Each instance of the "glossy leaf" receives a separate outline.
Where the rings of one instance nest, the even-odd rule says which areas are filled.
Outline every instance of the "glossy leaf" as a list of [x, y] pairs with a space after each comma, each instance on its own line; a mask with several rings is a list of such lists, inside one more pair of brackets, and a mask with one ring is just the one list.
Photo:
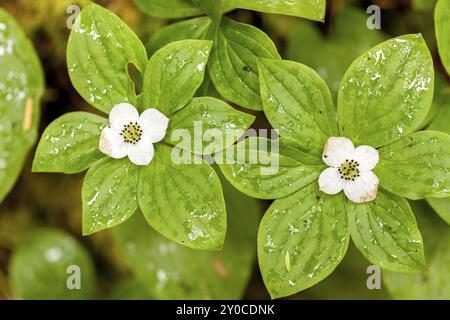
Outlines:
[[[200, 154], [210, 155], [222, 150], [226, 147], [232, 144], [245, 133], [254, 120], [254, 116], [235, 110], [225, 102], [211, 97], [202, 97], [192, 99], [190, 103], [184, 108], [176, 113], [171, 117], [165, 141], [193, 153]], [[183, 134], [180, 139], [181, 132]]]
[[225, 12], [232, 9], [229, 5], [218, 6], [219, 0], [209, 1], [211, 0], [134, 0], [139, 9], [150, 16], [161, 18], [181, 18], [201, 15], [204, 14], [208, 14], [215, 10]]
[[212, 42], [204, 40], [183, 40], [168, 44], [153, 55], [149, 61], [145, 70], [143, 91], [144, 109], [153, 107], [158, 109], [166, 115], [169, 116], [186, 106], [193, 97], [196, 91], [203, 81], [206, 64], [208, 60]]
[[35, 141], [40, 117], [40, 100], [44, 87], [43, 73], [36, 53], [32, 45], [16, 22], [4, 11], [0, 7], [0, 129], [0, 202], [3, 200], [14, 184], [22, 168], [26, 156]]
[[134, 214], [138, 206], [137, 195], [137, 187], [139, 176], [139, 167], [133, 164], [127, 159], [118, 160], [109, 158], [105, 158], [94, 163], [88, 171], [85, 177], [82, 190], [83, 212], [83, 235], [88, 235], [100, 231], [104, 229], [113, 227], [127, 220], [130, 216]]
[[376, 201], [363, 204], [357, 204], [349, 201], [346, 206], [349, 218], [349, 222], [352, 239], [356, 246], [361, 252], [371, 263], [383, 268], [394, 271], [403, 272], [417, 272], [422, 270], [425, 265], [424, 251], [422, 238], [413, 213], [407, 201], [403, 198], [379, 190]]
[[166, 18], [180, 18], [192, 16], [200, 15], [204, 13], [202, 9], [194, 4], [193, 0], [135, 0], [136, 5], [138, 6], [140, 10], [153, 17]]
[[434, 17], [437, 42], [438, 47], [440, 56], [443, 64], [446, 69], [448, 74], [450, 75], [450, 2], [447, 0], [439, 0], [436, 5]]
[[[93, 299], [96, 290], [94, 265], [87, 251], [75, 239], [59, 230], [51, 229], [40, 229], [33, 231], [24, 238], [12, 256], [9, 269], [9, 281], [15, 298], [29, 300], [46, 300]], [[78, 276], [80, 289], [70, 289], [67, 285], [76, 285]]]
[[104, 156], [99, 150], [99, 142], [101, 131], [108, 123], [107, 119], [90, 113], [82, 112], [72, 112], [64, 115], [54, 121], [45, 129], [38, 146], [33, 164], [33, 172], [51, 172], [76, 173], [84, 171], [92, 164]]
[[215, 157], [217, 162], [222, 172], [228, 181], [236, 188], [243, 193], [256, 198], [267, 199], [275, 199], [284, 197], [291, 194], [316, 180], [325, 166], [321, 161], [303, 154], [299, 152], [296, 146], [283, 139], [279, 141], [269, 140], [264, 138], [250, 137], [235, 145], [231, 146]]
[[148, 43], [147, 48], [150, 54], [152, 54], [166, 45], [172, 42], [181, 40], [190, 39], [205, 39], [209, 28], [211, 24], [211, 19], [207, 17], [199, 17], [174, 23], [162, 28], [153, 34], [150, 39]]
[[224, 193], [228, 214], [228, 231], [223, 250], [219, 251], [200, 251], [191, 249], [175, 243], [160, 235], [149, 227], [138, 213], [125, 223], [113, 229], [114, 238], [125, 260], [138, 280], [147, 287], [153, 297], [160, 299], [237, 299], [241, 298], [249, 280], [254, 263], [256, 242], [256, 232], [260, 209], [258, 201], [247, 197], [237, 191], [224, 181]]
[[444, 133], [437, 131], [427, 130], [413, 133], [394, 143], [380, 149], [380, 162], [375, 169], [375, 171], [379, 178], [382, 187], [395, 194], [415, 200], [427, 197], [445, 197], [450, 195], [450, 136]]
[[268, 58], [275, 59], [279, 58], [276, 47], [268, 36], [260, 30], [252, 26], [234, 21], [224, 17], [222, 20], [216, 36], [214, 48], [209, 66], [209, 74], [217, 90], [224, 98], [244, 107], [256, 110], [262, 110], [261, 99], [259, 93], [259, 87], [257, 63], [258, 58]]
[[135, 86], [128, 73], [128, 65], [133, 64], [142, 73], [147, 62], [147, 56], [144, 46], [132, 30], [113, 13], [95, 4], [89, 4], [81, 12], [77, 18], [69, 37], [67, 48], [67, 64], [71, 81], [78, 93], [91, 105], [106, 113], [110, 111], [115, 104], [127, 102], [137, 106], [138, 102], [135, 92]]
[[443, 220], [449, 224], [450, 224], [450, 197], [446, 197], [448, 198], [428, 198], [426, 199], [428, 203], [433, 209]]
[[434, 72], [432, 58], [424, 40], [421, 35], [407, 35], [388, 40], [369, 50], [354, 61], [347, 71], [342, 80], [338, 98], [338, 111], [340, 131], [341, 135], [350, 138], [355, 145], [367, 144], [376, 148], [390, 143], [414, 131], [425, 119], [429, 110], [433, 96], [434, 78]]
[[289, 15], [301, 17], [317, 21], [323, 21], [325, 17], [326, 0], [319, 0], [315, 1], [307, 0], [281, 0], [277, 1], [269, 0], [224, 0], [227, 6], [270, 13]]
[[328, 137], [338, 135], [335, 112], [330, 92], [325, 83], [313, 69], [295, 62], [261, 59], [258, 65], [260, 72], [261, 95], [264, 107], [264, 112], [272, 126], [279, 131], [280, 136], [294, 140], [302, 152], [321, 158], [324, 146]]
[[288, 34], [286, 46], [286, 58], [292, 60], [302, 63], [315, 69], [328, 85], [334, 97], [336, 98], [340, 82], [345, 72], [355, 58], [378, 43], [382, 42], [384, 37], [380, 31], [368, 29], [366, 25], [368, 16], [364, 11], [348, 5], [344, 10], [334, 17], [331, 27], [333, 31], [326, 35], [321, 32], [317, 25], [309, 21], [302, 21], [292, 30]]
[[336, 267], [342, 259], [346, 252], [349, 240], [349, 231], [345, 209], [344, 196], [340, 195], [328, 196], [319, 191], [316, 183], [312, 183], [291, 196], [275, 201], [266, 212], [260, 224], [258, 235], [258, 250], [259, 264], [264, 282], [272, 298], [276, 298], [291, 295], [312, 286], [327, 277]]
[[413, 202], [411, 205], [416, 216], [424, 239], [425, 249], [427, 256], [427, 267], [423, 272], [411, 274], [392, 272], [387, 271], [383, 273], [382, 277], [386, 287], [394, 299], [446, 300], [450, 299], [450, 279], [448, 271], [448, 267], [450, 263], [450, 247], [448, 244], [450, 240], [450, 232], [448, 226], [434, 215], [430, 214], [430, 209], [426, 204]]
[[220, 181], [212, 168], [201, 159], [190, 153], [190, 164], [177, 164], [177, 149], [158, 144], [155, 151], [155, 156], [151, 164], [141, 170], [138, 192], [139, 205], [148, 223], [159, 232], [170, 239], [186, 246], [197, 249], [218, 250], [222, 248], [226, 231], [226, 213]]

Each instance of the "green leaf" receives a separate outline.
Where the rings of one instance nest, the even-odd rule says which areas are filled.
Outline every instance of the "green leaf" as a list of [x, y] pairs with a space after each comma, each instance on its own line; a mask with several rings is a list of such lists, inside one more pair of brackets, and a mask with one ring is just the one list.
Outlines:
[[209, 28], [211, 24], [211, 19], [207, 17], [199, 17], [171, 24], [167, 26], [162, 28], [153, 34], [150, 39], [147, 45], [148, 52], [152, 54], [166, 45], [172, 42], [188, 39], [205, 39]]
[[383, 280], [389, 292], [394, 299], [418, 299], [425, 300], [450, 299], [450, 279], [448, 271], [448, 267], [450, 263], [450, 246], [448, 246], [450, 239], [450, 232], [448, 226], [434, 215], [430, 214], [431, 209], [424, 203], [420, 203], [412, 202], [411, 205], [417, 218], [420, 229], [423, 235], [428, 262], [427, 269], [420, 273], [410, 274], [391, 272], [387, 271], [383, 273]]
[[99, 150], [99, 142], [101, 131], [108, 123], [108, 119], [86, 112], [72, 112], [64, 115], [52, 122], [45, 130], [39, 143], [33, 163], [33, 172], [51, 172], [74, 173], [82, 172], [88, 168], [96, 161], [104, 156]]
[[374, 170], [380, 180], [381, 186], [391, 192], [400, 196], [415, 200], [427, 197], [445, 197], [450, 195], [450, 136], [442, 132], [427, 130], [413, 133], [406, 137], [379, 150], [380, 156], [380, 162]]
[[297, 62], [261, 59], [259, 64], [261, 89], [261, 95], [264, 107], [264, 113], [273, 127], [278, 130], [280, 135], [294, 140], [298, 145], [301, 151], [321, 159], [323, 149], [328, 137], [338, 135], [336, 122], [335, 109], [333, 105], [331, 95], [325, 83], [314, 70]]
[[223, 10], [224, 2], [224, 0], [216, 0], [212, 1], [208, 0], [192, 0], [194, 4], [201, 8], [205, 14], [207, 14], [214, 22], [215, 23], [219, 23], [221, 19]]
[[433, 209], [443, 220], [449, 224], [450, 224], [450, 198], [446, 197], [448, 198], [428, 198], [426, 199], [428, 203]]
[[207, 63], [212, 43], [211, 41], [201, 40], [183, 40], [171, 43], [156, 52], [149, 61], [145, 70], [143, 92], [144, 108], [156, 108], [168, 116], [185, 107], [193, 97], [196, 91], [203, 81], [205, 68]]
[[83, 212], [83, 235], [88, 235], [120, 224], [134, 214], [138, 206], [137, 193], [137, 187], [139, 176], [139, 167], [133, 164], [127, 159], [118, 160], [109, 158], [105, 158], [94, 163], [88, 171], [85, 177], [82, 190]]
[[319, 191], [316, 183], [312, 183], [307, 187], [288, 197], [275, 201], [266, 212], [260, 224], [258, 235], [258, 251], [259, 263], [264, 282], [272, 298], [277, 298], [291, 295], [312, 286], [327, 277], [336, 267], [342, 259], [346, 252], [349, 240], [349, 232], [345, 210], [343, 194], [331, 196], [325, 195]]
[[[344, 258], [335, 270], [325, 279], [321, 282], [306, 290], [299, 298], [308, 297], [308, 299], [325, 300], [386, 300], [391, 298], [383, 284], [380, 289], [372, 290], [368, 290], [367, 283], [368, 279], [372, 284], [373, 279], [368, 272], [370, 263], [366, 260], [355, 246], [350, 242]], [[383, 279], [384, 272], [380, 276]]]
[[336, 97], [339, 89], [339, 84], [345, 72], [355, 58], [364, 52], [382, 41], [384, 37], [381, 32], [375, 29], [370, 31], [366, 26], [368, 16], [364, 11], [348, 5], [345, 10], [339, 13], [332, 21], [332, 31], [328, 35], [324, 35], [315, 23], [308, 21], [301, 21], [298, 26], [289, 32], [286, 45], [286, 59], [293, 60], [314, 68], [325, 81], [332, 92], [334, 98]]
[[251, 125], [254, 119], [254, 116], [235, 110], [225, 102], [211, 97], [202, 97], [192, 99], [190, 103], [171, 117], [168, 130], [166, 135], [165, 142], [177, 146], [182, 149], [196, 154], [211, 155], [221, 150], [237, 141]]
[[88, 103], [102, 111], [108, 113], [116, 103], [129, 102], [138, 107], [138, 99], [135, 93], [135, 86], [128, 73], [128, 64], [134, 64], [137, 69], [142, 72], [147, 62], [147, 56], [144, 46], [132, 30], [113, 13], [95, 4], [89, 4], [81, 12], [77, 18], [69, 37], [67, 49], [67, 64], [71, 81], [76, 90]]
[[[94, 265], [87, 251], [75, 239], [59, 230], [53, 229], [41, 229], [33, 231], [22, 240], [18, 248], [14, 251], [9, 268], [9, 281], [15, 298], [29, 300], [45, 300], [94, 299], [96, 290]], [[80, 289], [69, 289], [68, 284], [72, 285], [76, 284], [76, 277], [79, 277]]]
[[376, 147], [381, 147], [409, 134], [415, 130], [425, 119], [430, 108], [433, 96], [434, 78], [434, 72], [432, 58], [424, 40], [421, 35], [406, 35], [383, 42], [369, 50], [354, 61], [347, 71], [343, 78], [338, 96], [338, 115], [341, 135], [350, 138], [355, 145], [367, 144]]
[[124, 258], [137, 279], [148, 288], [154, 298], [161, 299], [240, 299], [244, 293], [252, 271], [255, 255], [257, 225], [261, 209], [257, 200], [246, 197], [224, 182], [224, 194], [228, 213], [228, 234], [222, 251], [200, 251], [191, 249], [171, 241], [149, 228], [142, 217], [138, 213], [125, 223], [113, 229], [114, 238]]
[[437, 42], [438, 47], [440, 56], [443, 64], [447, 72], [450, 76], [450, 2], [447, 0], [439, 0], [437, 4], [436, 4], [434, 17], [435, 23], [435, 27]]
[[240, 191], [252, 197], [263, 199], [275, 199], [287, 196], [304, 187], [313, 181], [316, 180], [325, 167], [323, 163], [319, 162], [315, 159], [301, 153], [296, 146], [285, 139], [277, 140], [269, 140], [264, 138], [250, 137], [232, 146], [215, 156], [216, 161], [227, 180], [236, 188]]
[[265, 58], [280, 59], [279, 55], [275, 46], [269, 37], [263, 32], [257, 28], [246, 24], [236, 22], [228, 18], [223, 17], [216, 36], [214, 49], [209, 66], [209, 74], [218, 92], [225, 98], [232, 102], [244, 107], [255, 110], [262, 110], [261, 99], [259, 93], [259, 85], [257, 65], [258, 58]]
[[[221, 10], [217, 7], [217, 3], [223, 0], [216, 0], [212, 1], [208, 0], [134, 0], [139, 9], [150, 16], [161, 18], [181, 18], [213, 13], [216, 10]], [[232, 9], [232, 7], [228, 5], [222, 6], [222, 12], [226, 12]]]
[[281, 0], [277, 1], [269, 0], [224, 0], [227, 6], [270, 13], [281, 14], [301, 17], [317, 21], [324, 21], [326, 5], [326, 0], [319, 0], [315, 1], [305, 0]]
[[423, 269], [425, 265], [425, 261], [422, 238], [413, 213], [407, 201], [403, 198], [379, 190], [376, 201], [363, 204], [358, 204], [348, 201], [347, 208], [352, 239], [356, 246], [361, 252], [371, 263], [383, 268], [394, 271], [403, 272], [417, 272]]
[[156, 145], [155, 156], [151, 164], [141, 170], [138, 191], [139, 205], [148, 223], [161, 234], [172, 240], [191, 248], [197, 249], [218, 250], [222, 248], [226, 231], [226, 213], [220, 181], [212, 168], [201, 159], [191, 154], [190, 164], [177, 164], [175, 160], [177, 149], [160, 144]]
[[14, 184], [22, 168], [26, 155], [35, 141], [40, 117], [40, 99], [44, 89], [43, 73], [36, 53], [32, 45], [16, 22], [4, 11], [0, 7], [0, 65], [0, 202], [3, 200]]
[[153, 17], [166, 18], [180, 18], [193, 16], [200, 15], [204, 13], [202, 9], [194, 4], [192, 0], [134, 0], [139, 9], [145, 13]]

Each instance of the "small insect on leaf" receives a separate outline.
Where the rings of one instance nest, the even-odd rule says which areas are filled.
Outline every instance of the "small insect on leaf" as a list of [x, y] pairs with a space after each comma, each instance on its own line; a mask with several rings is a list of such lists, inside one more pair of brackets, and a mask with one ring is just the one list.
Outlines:
[[33, 112], [33, 108], [34, 104], [33, 99], [29, 97], [30, 98], [27, 98], [25, 106], [25, 110], [23, 119], [22, 130], [25, 132], [30, 130], [32, 125]]
[[290, 256], [289, 251], [286, 251], [285, 258], [285, 265], [287, 272], [290, 272], [291, 271]]

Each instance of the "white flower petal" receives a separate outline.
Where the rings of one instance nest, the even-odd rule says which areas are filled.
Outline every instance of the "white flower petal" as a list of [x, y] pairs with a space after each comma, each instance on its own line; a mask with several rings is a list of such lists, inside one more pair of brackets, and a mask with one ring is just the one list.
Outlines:
[[101, 136], [99, 142], [99, 148], [101, 152], [113, 158], [118, 159], [123, 158], [127, 155], [128, 151], [128, 146], [123, 140], [123, 138], [118, 131], [110, 127], [105, 127], [102, 131]]
[[323, 192], [327, 194], [333, 195], [339, 193], [343, 188], [345, 184], [345, 181], [340, 178], [340, 175], [337, 168], [330, 167], [330, 168], [325, 169], [320, 175], [318, 181], [319, 185], [319, 189]]
[[328, 165], [334, 167], [339, 167], [346, 159], [350, 159], [354, 153], [355, 149], [353, 144], [351, 140], [347, 138], [343, 137], [331, 137], [327, 140], [322, 157], [323, 161]]
[[154, 148], [152, 143], [151, 140], [147, 138], [148, 139], [142, 139], [135, 145], [131, 145], [129, 149], [128, 156], [131, 162], [132, 162], [137, 165], [141, 165], [144, 166], [149, 164], [153, 158], [154, 154]]
[[355, 181], [347, 181], [344, 187], [344, 192], [348, 199], [356, 203], [363, 203], [372, 201], [376, 199], [379, 184], [379, 180], [377, 176], [371, 171], [367, 171], [360, 174], [360, 176], [355, 179]]
[[112, 128], [121, 131], [124, 127], [124, 125], [131, 123], [129, 122], [136, 123], [139, 119], [139, 113], [136, 108], [132, 105], [128, 103], [121, 103], [114, 106], [111, 111], [109, 115], [109, 121]]
[[154, 143], [161, 141], [165, 136], [169, 121], [169, 118], [162, 113], [156, 109], [152, 108], [145, 110], [141, 115], [139, 119], [139, 124], [143, 131], [143, 135], [147, 137]]
[[369, 171], [375, 168], [379, 161], [379, 155], [378, 151], [374, 148], [370, 146], [365, 145], [361, 145], [356, 148], [355, 151], [353, 158], [359, 165], [359, 168], [360, 172], [364, 172]]

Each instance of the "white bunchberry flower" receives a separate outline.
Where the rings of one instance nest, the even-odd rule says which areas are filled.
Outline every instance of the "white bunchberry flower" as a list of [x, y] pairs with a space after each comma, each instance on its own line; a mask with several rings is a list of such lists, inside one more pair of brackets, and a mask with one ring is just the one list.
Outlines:
[[344, 137], [330, 137], [325, 146], [322, 157], [323, 161], [331, 167], [324, 170], [319, 177], [318, 183], [321, 191], [327, 194], [336, 194], [343, 190], [347, 198], [356, 203], [363, 203], [372, 201], [376, 199], [379, 183], [378, 177], [372, 171], [379, 161], [379, 155], [377, 150], [370, 146], [362, 145], [355, 148], [351, 140]]
[[154, 153], [153, 143], [161, 141], [165, 136], [169, 120], [164, 114], [153, 108], [147, 109], [139, 116], [137, 109], [132, 105], [128, 103], [121, 103], [114, 106], [109, 115], [109, 126], [105, 127], [102, 132], [99, 143], [99, 147], [100, 151], [109, 156], [116, 159], [120, 159], [128, 156], [131, 162], [137, 165], [148, 165], [152, 160]]

